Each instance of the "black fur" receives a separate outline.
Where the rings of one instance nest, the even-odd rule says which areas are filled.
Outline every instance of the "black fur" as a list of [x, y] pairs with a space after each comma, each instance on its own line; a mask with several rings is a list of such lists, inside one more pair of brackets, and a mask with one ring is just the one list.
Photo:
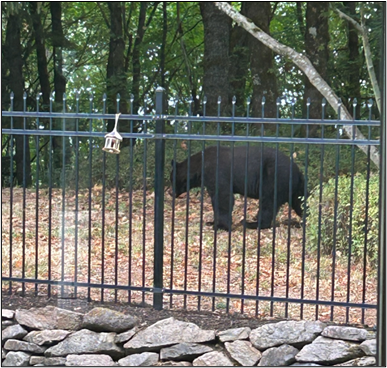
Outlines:
[[[230, 216], [234, 203], [234, 194], [245, 195], [246, 154], [248, 149], [244, 146], [234, 147], [232, 190], [230, 190], [230, 178], [232, 155], [231, 147], [219, 146], [219, 153], [217, 157], [217, 146], [212, 146], [204, 149], [204, 186], [210, 195], [214, 212], [214, 229], [231, 230], [231, 221]], [[260, 223], [260, 229], [270, 228], [274, 217], [278, 212], [281, 206], [289, 201], [289, 191], [290, 159], [283, 153], [277, 150], [277, 201], [276, 206], [274, 210], [274, 197], [276, 150], [271, 148], [263, 148], [262, 166], [263, 179], [262, 186], [262, 197], [259, 204], [260, 208], [257, 219], [261, 216]], [[249, 147], [248, 156], [247, 179], [247, 197], [259, 199], [260, 183], [261, 147]], [[301, 199], [304, 194], [304, 178], [297, 165], [293, 161], [292, 170], [292, 185], [291, 204], [298, 216], [302, 217]], [[202, 177], [202, 151], [190, 156], [190, 173], [189, 177], [190, 183], [189, 188], [201, 187]], [[175, 193], [177, 197], [187, 191], [187, 175], [188, 159], [180, 163], [176, 163], [176, 178]], [[248, 228], [258, 228], [258, 221], [246, 223]], [[173, 168], [170, 177], [173, 188]], [[216, 176], [218, 166], [218, 181], [216, 184]], [[218, 196], [216, 196], [216, 186], [218, 190]]]

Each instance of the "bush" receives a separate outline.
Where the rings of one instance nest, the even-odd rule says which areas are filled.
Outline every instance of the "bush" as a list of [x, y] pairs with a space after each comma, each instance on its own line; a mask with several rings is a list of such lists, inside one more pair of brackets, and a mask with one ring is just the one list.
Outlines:
[[[348, 255], [351, 249], [352, 258], [356, 261], [360, 261], [364, 259], [365, 240], [367, 229], [367, 243], [366, 241], [368, 263], [369, 262], [376, 267], [378, 252], [378, 227], [379, 215], [378, 211], [379, 193], [379, 179], [378, 175], [371, 175], [369, 179], [368, 210], [368, 217], [366, 225], [366, 191], [367, 180], [365, 175], [361, 174], [356, 174], [353, 179], [353, 201], [351, 204], [351, 177], [345, 176], [338, 177], [337, 186], [337, 213], [335, 218], [335, 193], [336, 179], [332, 178], [327, 182], [322, 185], [322, 200], [320, 204], [320, 189], [318, 185], [312, 192], [308, 200], [308, 217], [306, 229], [307, 243], [312, 250], [317, 249], [319, 230], [321, 233], [321, 239], [320, 243], [321, 251], [326, 254], [331, 254], [335, 246], [336, 252]], [[321, 207], [321, 224], [319, 228], [319, 215]], [[351, 206], [352, 208], [352, 227], [351, 224]]]

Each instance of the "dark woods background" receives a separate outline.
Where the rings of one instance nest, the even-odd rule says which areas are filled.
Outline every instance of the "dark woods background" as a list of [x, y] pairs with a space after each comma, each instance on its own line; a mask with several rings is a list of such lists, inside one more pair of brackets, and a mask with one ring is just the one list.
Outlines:
[[[320, 119], [322, 115], [321, 95], [290, 60], [277, 55], [234, 23], [211, 2], [2, 2], [2, 110], [9, 110], [12, 102], [14, 110], [65, 111], [95, 112], [150, 113], [154, 108], [154, 89], [162, 85], [170, 98], [170, 110], [174, 112], [173, 100], [177, 100], [178, 113], [183, 114], [191, 107], [192, 115], [201, 114], [206, 95], [206, 115], [218, 115], [218, 97], [221, 97], [221, 115], [232, 115], [232, 98], [236, 97], [236, 115], [258, 117], [262, 117], [262, 98], [265, 97], [264, 117], [290, 117], [292, 113], [297, 117]], [[374, 96], [366, 66], [361, 38], [352, 25], [337, 16], [337, 8], [360, 23], [361, 16], [368, 27], [373, 62], [378, 79], [381, 83], [380, 73], [382, 26], [382, 6], [380, 2], [235, 2], [239, 11], [280, 42], [305, 54], [357, 119], [371, 117], [366, 102]], [[70, 169], [74, 164], [74, 151], [89, 157], [88, 137], [74, 140], [55, 137], [38, 140], [15, 135], [14, 140], [2, 135], [2, 180], [10, 172], [9, 157], [14, 154], [14, 183], [33, 186], [37, 157], [41, 159], [40, 170], [47, 173], [48, 151], [52, 147], [54, 172], [59, 171], [52, 183], [60, 185], [60, 175], [63, 165]], [[14, 118], [14, 128], [49, 128], [49, 119], [35, 120]], [[89, 130], [90, 120], [66, 121], [65, 130]], [[295, 127], [294, 136], [321, 136], [321, 131], [316, 126], [307, 132], [300, 127]], [[96, 120], [91, 123], [94, 131], [111, 131], [113, 121], [102, 122]], [[142, 124], [121, 123], [120, 131], [142, 131]], [[53, 119], [53, 129], [63, 129], [62, 119]], [[102, 175], [98, 170], [100, 158], [95, 157], [95, 180]], [[327, 106], [326, 117], [336, 117], [335, 112]], [[10, 119], [2, 118], [2, 127], [10, 127]], [[144, 149], [142, 142], [137, 139], [135, 151]], [[39, 178], [41, 185], [48, 181], [47, 175], [42, 174]], [[324, 134], [337, 134], [335, 128], [327, 128]], [[378, 118], [378, 111], [374, 105], [371, 118]], [[254, 127], [249, 134], [260, 134], [260, 127]], [[94, 146], [99, 148], [104, 141], [95, 139]], [[312, 102], [307, 113], [306, 102], [309, 97]], [[174, 127], [168, 124], [166, 130], [173, 133]], [[246, 101], [249, 97], [251, 102], [247, 109]], [[267, 132], [274, 128], [265, 125]], [[23, 157], [27, 167], [22, 167]], [[139, 151], [139, 163], [143, 156]], [[11, 90], [15, 99], [10, 99]], [[354, 97], [358, 103], [353, 106]]]

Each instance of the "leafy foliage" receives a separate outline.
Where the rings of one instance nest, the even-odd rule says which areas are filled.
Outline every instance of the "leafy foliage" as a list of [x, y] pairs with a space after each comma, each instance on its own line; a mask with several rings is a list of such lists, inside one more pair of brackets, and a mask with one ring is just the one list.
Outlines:
[[319, 247], [324, 254], [330, 254], [334, 252], [338, 255], [351, 253], [354, 260], [362, 261], [366, 249], [367, 259], [373, 266], [377, 266], [379, 213], [378, 214], [379, 180], [378, 175], [372, 175], [368, 181], [365, 175], [358, 174], [353, 177], [353, 184], [350, 176], [339, 176], [337, 181], [333, 178], [324, 183], [321, 190], [317, 187], [313, 190], [308, 202], [309, 211], [306, 230], [308, 246], [315, 250]]

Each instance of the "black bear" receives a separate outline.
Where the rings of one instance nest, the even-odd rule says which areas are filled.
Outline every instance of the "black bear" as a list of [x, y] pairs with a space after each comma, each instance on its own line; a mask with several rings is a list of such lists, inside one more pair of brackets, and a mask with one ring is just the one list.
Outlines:
[[[203, 184], [211, 197], [214, 214], [214, 229], [231, 230], [231, 215], [234, 204], [234, 194], [245, 194], [246, 187], [246, 197], [259, 199], [260, 185], [262, 185], [261, 191], [262, 197], [259, 202], [258, 220], [260, 215], [260, 229], [270, 228], [274, 219], [282, 205], [289, 202], [289, 180], [291, 174], [292, 180], [291, 205], [298, 216], [302, 217], [301, 199], [304, 194], [304, 178], [297, 165], [293, 162], [291, 170], [290, 159], [285, 154], [273, 148], [252, 146], [240, 146], [234, 147], [234, 155], [230, 147], [222, 146], [210, 146], [203, 151], [197, 153], [180, 163], [176, 162], [175, 189], [174, 185], [174, 176], [173, 167], [170, 177], [173, 188], [171, 194], [177, 197], [187, 191], [187, 169], [189, 163], [189, 189], [201, 187], [203, 174]], [[258, 228], [258, 221], [245, 223], [248, 228]], [[276, 200], [275, 204], [275, 182], [277, 186]], [[232, 181], [230, 180], [231, 168], [233, 174]], [[275, 178], [276, 168], [275, 168], [277, 162], [277, 174]], [[262, 170], [262, 180], [259, 176]], [[247, 171], [247, 182], [245, 183], [246, 173]], [[202, 168], [202, 159], [205, 163]], [[172, 159], [172, 168], [174, 164]]]

